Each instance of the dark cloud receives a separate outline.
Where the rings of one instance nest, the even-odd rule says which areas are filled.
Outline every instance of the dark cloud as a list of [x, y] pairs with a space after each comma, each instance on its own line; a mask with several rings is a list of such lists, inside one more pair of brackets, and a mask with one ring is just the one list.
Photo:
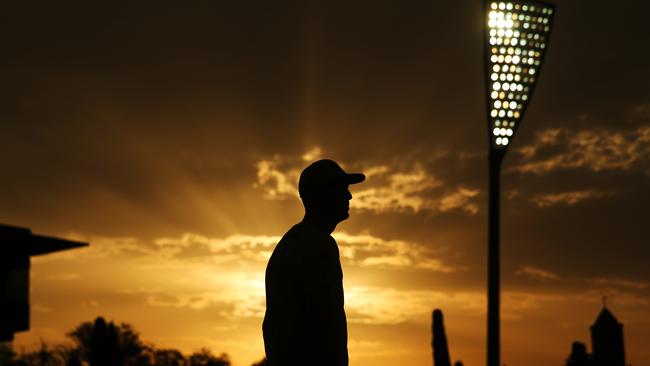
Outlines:
[[517, 150], [521, 156], [521, 162], [510, 169], [510, 170], [525, 173], [544, 174], [558, 170], [577, 169], [585, 169], [597, 172], [605, 170], [621, 170], [625, 171], [636, 168], [644, 171], [650, 160], [650, 125], [642, 125], [633, 130], [619, 130], [592, 129], [576, 131], [568, 131], [564, 129], [552, 129], [540, 132], [532, 143]]

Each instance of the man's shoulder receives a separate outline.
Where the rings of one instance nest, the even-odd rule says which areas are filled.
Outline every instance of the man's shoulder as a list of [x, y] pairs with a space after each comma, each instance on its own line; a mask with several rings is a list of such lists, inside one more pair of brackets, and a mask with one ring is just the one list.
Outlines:
[[281, 239], [278, 243], [278, 247], [292, 247], [296, 244], [303, 240], [304, 236], [304, 231], [302, 227], [300, 222], [292, 227], [283, 235]]
[[289, 229], [284, 235], [280, 241], [309, 239], [314, 240], [326, 240], [327, 237], [331, 238], [331, 236], [325, 234], [318, 230], [312, 225], [302, 222], [298, 222]]
[[331, 236], [304, 222], [299, 222], [286, 232], [278, 244], [276, 249], [278, 249], [287, 251], [304, 253], [316, 251], [329, 247], [333, 244], [336, 245], [334, 240]]

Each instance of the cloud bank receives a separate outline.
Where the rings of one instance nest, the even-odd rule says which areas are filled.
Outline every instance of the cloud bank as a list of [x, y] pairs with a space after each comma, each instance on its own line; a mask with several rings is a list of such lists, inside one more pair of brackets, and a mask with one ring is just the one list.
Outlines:
[[548, 129], [537, 134], [533, 142], [517, 150], [521, 157], [521, 162], [509, 170], [523, 173], [544, 174], [560, 170], [581, 169], [595, 171], [628, 170], [650, 161], [650, 126], [643, 125], [635, 129], [629, 130], [619, 130], [605, 129], [573, 131], [565, 128]]
[[[368, 179], [362, 184], [351, 189], [353, 196], [350, 208], [379, 214], [388, 212], [407, 213], [415, 213], [424, 212], [443, 213], [457, 211], [472, 215], [479, 211], [476, 199], [480, 191], [463, 185], [451, 186], [431, 173], [421, 164], [415, 161], [411, 161], [405, 164], [362, 164], [355, 169], [365, 173]], [[323, 156], [322, 150], [316, 147], [297, 157], [285, 157], [277, 155], [269, 159], [261, 159], [256, 163], [257, 179], [253, 186], [263, 191], [265, 199], [298, 199], [297, 184], [301, 170], [310, 162]]]

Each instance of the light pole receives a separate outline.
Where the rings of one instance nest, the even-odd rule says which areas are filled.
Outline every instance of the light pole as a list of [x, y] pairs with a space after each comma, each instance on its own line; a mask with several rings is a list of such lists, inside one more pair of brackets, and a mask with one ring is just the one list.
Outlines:
[[488, 303], [487, 366], [500, 366], [500, 292], [499, 235], [500, 173], [502, 160], [521, 123], [540, 73], [542, 64], [547, 47], [555, 9], [551, 4], [533, 1], [484, 1], [486, 24], [484, 28], [485, 62], [485, 72], [489, 149], [489, 207], [488, 230]]

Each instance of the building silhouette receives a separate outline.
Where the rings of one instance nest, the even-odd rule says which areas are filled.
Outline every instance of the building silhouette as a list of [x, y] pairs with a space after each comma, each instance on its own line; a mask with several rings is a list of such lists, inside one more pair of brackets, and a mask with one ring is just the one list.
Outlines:
[[585, 344], [581, 342], [575, 341], [572, 345], [572, 351], [569, 357], [566, 362], [566, 366], [591, 366], [592, 364], [591, 356], [587, 352]]
[[577, 341], [572, 343], [572, 351], [565, 363], [566, 366], [626, 366], [625, 362], [623, 332], [623, 326], [604, 304], [602, 309], [594, 323], [590, 328], [592, 344], [592, 354], [587, 353], [585, 344]]
[[606, 307], [603, 307], [595, 322], [591, 327], [592, 349], [593, 351], [592, 356], [593, 366], [626, 366], [625, 361], [623, 335], [623, 326]]
[[30, 257], [86, 246], [89, 244], [46, 236], [33, 234], [30, 229], [4, 225], [0, 224], [0, 342], [12, 341], [16, 332], [29, 330], [30, 324], [29, 279]]

